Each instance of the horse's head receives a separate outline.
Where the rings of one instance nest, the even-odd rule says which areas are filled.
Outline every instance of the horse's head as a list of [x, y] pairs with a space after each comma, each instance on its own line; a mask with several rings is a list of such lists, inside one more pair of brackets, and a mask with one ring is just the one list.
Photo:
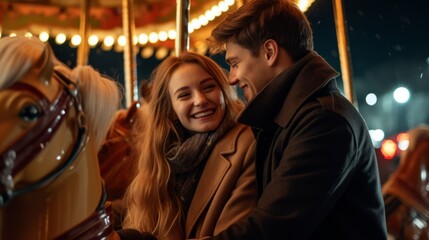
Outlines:
[[429, 126], [420, 126], [409, 131], [409, 145], [407, 150], [403, 152], [400, 159], [400, 163], [397, 169], [383, 186], [383, 192], [385, 200], [387, 226], [389, 234], [402, 239], [427, 239], [429, 231], [429, 151]]
[[[0, 65], [2, 69], [0, 76], [0, 135], [3, 139], [0, 143], [0, 208], [4, 215], [11, 202], [14, 208], [19, 209], [28, 201], [40, 202], [41, 213], [45, 206], [45, 214], [53, 218], [50, 208], [74, 208], [68, 203], [60, 203], [61, 196], [71, 198], [68, 194], [75, 195], [92, 193], [101, 193], [101, 180], [99, 176], [97, 155], [119, 103], [119, 91], [114, 82], [101, 76], [90, 67], [78, 67], [72, 70], [57, 60], [49, 46], [35, 39], [15, 37], [0, 39]], [[83, 163], [77, 163], [84, 153], [92, 158]], [[80, 217], [73, 213], [70, 222], [78, 222]], [[92, 204], [86, 204], [88, 209], [81, 212], [94, 212]], [[85, 191], [75, 185], [81, 180]], [[52, 186], [64, 184], [63, 189]], [[41, 191], [45, 186], [49, 186], [49, 190]], [[41, 196], [50, 193], [57, 195], [51, 196]], [[61, 183], [55, 183], [55, 179], [61, 179]], [[30, 192], [40, 191], [33, 196]], [[96, 205], [100, 200], [98, 196], [95, 201]], [[16, 216], [17, 222], [23, 220]], [[31, 199], [30, 195], [37, 199]], [[50, 233], [46, 233], [50, 239]]]
[[[35, 62], [31, 64], [24, 64], [18, 67], [27, 69], [19, 69], [16, 75], [7, 72], [3, 74], [0, 96], [1, 101], [0, 108], [1, 116], [0, 134], [4, 137], [0, 145], [1, 192], [0, 205], [2, 205], [15, 196], [21, 194], [48, 183], [64, 170], [76, 157], [84, 145], [86, 129], [79, 93], [76, 84], [72, 81], [54, 65], [54, 57], [49, 46], [45, 46], [37, 59], [31, 59], [32, 52], [15, 52], [18, 56], [22, 54], [24, 58]], [[78, 120], [76, 125], [72, 126], [70, 130], [66, 130], [66, 124], [62, 124], [71, 110]], [[60, 128], [63, 132], [64, 141], [71, 145], [72, 139], [76, 139], [74, 146], [71, 150], [59, 139], [54, 137]], [[7, 56], [10, 49], [3, 45], [11, 45], [5, 40], [0, 47], [4, 46], [2, 53]], [[72, 155], [63, 161], [66, 154]], [[39, 155], [47, 161], [35, 157]], [[23, 50], [28, 50], [26, 46], [22, 46]], [[2, 63], [9, 59], [2, 58]], [[48, 145], [56, 145], [54, 148]], [[28, 40], [28, 44], [33, 43]]]
[[384, 192], [389, 191], [393, 188], [397, 188], [397, 181], [401, 182], [414, 191], [416, 195], [426, 199], [426, 200], [429, 205], [429, 127], [423, 125], [410, 130], [408, 133], [409, 145], [406, 151], [401, 154], [399, 166], [391, 177], [384, 186]]
[[429, 207], [429, 126], [425, 126], [423, 125], [410, 130], [408, 133], [409, 137], [409, 145], [406, 151], [403, 152], [400, 159], [400, 163], [397, 170], [396, 169], [397, 173], [402, 180], [406, 182], [413, 187], [416, 192], [426, 199]]

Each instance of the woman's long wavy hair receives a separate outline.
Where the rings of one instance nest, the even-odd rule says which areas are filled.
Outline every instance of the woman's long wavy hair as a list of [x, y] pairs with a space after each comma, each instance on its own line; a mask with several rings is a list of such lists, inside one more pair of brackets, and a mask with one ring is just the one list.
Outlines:
[[175, 115], [169, 94], [169, 83], [172, 75], [182, 64], [198, 64], [217, 81], [221, 88], [225, 99], [226, 109], [225, 117], [234, 120], [245, 105], [238, 99], [235, 89], [228, 85], [226, 72], [210, 58], [195, 53], [185, 52], [178, 57], [172, 56], [164, 60], [153, 72], [151, 78], [151, 90], [147, 117], [144, 121], [144, 128], [139, 131], [136, 149], [140, 149], [138, 156], [138, 173], [126, 192], [127, 212], [123, 227], [132, 228], [151, 233], [160, 239], [166, 239], [173, 229], [174, 225], [183, 221], [180, 203], [173, 186], [169, 186], [170, 168], [166, 158], [166, 152], [172, 141], [179, 141], [178, 132], [174, 123]]

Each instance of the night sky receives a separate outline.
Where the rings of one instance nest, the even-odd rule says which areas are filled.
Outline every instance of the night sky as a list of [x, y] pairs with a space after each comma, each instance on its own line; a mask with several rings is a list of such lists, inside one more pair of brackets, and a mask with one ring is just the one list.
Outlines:
[[[343, 2], [348, 34], [353, 76], [353, 83], [358, 102], [358, 109], [365, 118], [370, 129], [383, 129], [388, 137], [400, 131], [404, 131], [422, 124], [429, 124], [429, 16], [428, 12], [429, 2], [425, 0], [412, 0], [408, 1], [394, 0], [352, 0]], [[316, 1], [306, 13], [314, 29], [315, 50], [319, 53], [340, 72], [340, 67], [333, 14], [332, 1]], [[401, 105], [393, 101], [392, 93], [395, 88], [400, 86], [407, 87], [412, 94], [409, 102]], [[378, 102], [373, 106], [368, 106], [364, 99], [368, 93], [375, 93], [378, 97]], [[342, 79], [338, 79], [338, 83], [342, 86]]]

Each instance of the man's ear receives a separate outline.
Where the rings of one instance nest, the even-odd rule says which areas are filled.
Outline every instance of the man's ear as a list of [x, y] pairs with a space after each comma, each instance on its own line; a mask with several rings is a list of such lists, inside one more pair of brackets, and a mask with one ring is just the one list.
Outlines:
[[264, 42], [263, 47], [264, 52], [266, 61], [269, 66], [273, 66], [276, 62], [278, 58], [279, 53], [279, 49], [278, 45], [276, 41], [272, 39], [269, 39]]

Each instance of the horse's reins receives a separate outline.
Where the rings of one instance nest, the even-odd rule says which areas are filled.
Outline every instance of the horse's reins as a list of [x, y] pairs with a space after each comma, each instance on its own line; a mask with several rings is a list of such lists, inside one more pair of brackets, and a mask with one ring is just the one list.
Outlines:
[[[12, 85], [10, 89], [26, 91], [36, 96], [42, 109], [42, 116], [38, 119], [38, 124], [31, 129], [24, 137], [19, 139], [6, 149], [0, 156], [0, 206], [6, 205], [11, 199], [24, 193], [32, 191], [46, 185], [64, 172], [79, 155], [86, 143], [87, 135], [87, 129], [85, 121], [85, 116], [83, 112], [77, 84], [58, 71], [54, 71], [54, 78], [64, 86], [60, 91], [55, 100], [50, 105], [47, 98], [38, 90], [34, 87], [26, 83], [18, 82]], [[74, 145], [68, 159], [56, 170], [36, 182], [20, 188], [15, 188], [14, 183], [14, 176], [21, 170], [30, 163], [32, 159], [51, 143], [50, 141], [66, 116], [72, 105], [74, 105], [77, 112], [78, 128], [77, 140]]]

